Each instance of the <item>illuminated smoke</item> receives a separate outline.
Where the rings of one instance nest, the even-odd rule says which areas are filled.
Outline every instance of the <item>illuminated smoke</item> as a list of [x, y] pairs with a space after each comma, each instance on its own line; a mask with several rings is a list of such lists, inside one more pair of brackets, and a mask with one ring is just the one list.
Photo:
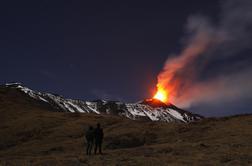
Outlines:
[[165, 89], [169, 95], [169, 101], [183, 107], [188, 107], [193, 104], [195, 105], [206, 102], [217, 102], [225, 100], [229, 101], [233, 101], [237, 98], [247, 97], [252, 94], [252, 57], [251, 53], [252, 39], [252, 1], [248, 0], [229, 0], [222, 3], [219, 21], [216, 25], [212, 23], [205, 17], [201, 16], [192, 16], [188, 18], [188, 22], [186, 28], [187, 35], [185, 39], [184, 48], [179, 54], [171, 55], [166, 61], [163, 69], [158, 76], [158, 82], [157, 87]]

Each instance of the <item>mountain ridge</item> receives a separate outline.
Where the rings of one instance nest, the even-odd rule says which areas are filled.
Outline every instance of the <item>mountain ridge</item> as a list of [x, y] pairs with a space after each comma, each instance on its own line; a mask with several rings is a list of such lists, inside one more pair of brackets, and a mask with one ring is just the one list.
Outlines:
[[181, 109], [170, 103], [166, 104], [158, 100], [154, 99], [147, 99], [140, 101], [136, 103], [126, 103], [118, 101], [111, 101], [101, 100], [87, 101], [71, 99], [67, 99], [60, 95], [49, 93], [44, 93], [37, 91], [32, 90], [28, 88], [21, 83], [9, 83], [0, 86], [0, 88], [17, 90], [17, 91], [21, 92], [31, 98], [36, 100], [33, 102], [38, 102], [52, 108], [53, 110], [61, 112], [84, 113], [107, 114], [119, 116], [127, 118], [133, 120], [148, 120], [152, 121], [175, 122], [179, 122], [186, 123], [195, 121], [205, 118], [197, 114], [194, 114], [188, 111]]

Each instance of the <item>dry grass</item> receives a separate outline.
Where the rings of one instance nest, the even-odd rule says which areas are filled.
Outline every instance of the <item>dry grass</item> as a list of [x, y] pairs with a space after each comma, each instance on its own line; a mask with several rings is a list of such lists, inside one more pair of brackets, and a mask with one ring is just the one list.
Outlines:
[[[143, 165], [147, 166], [158, 165], [241, 165], [252, 165], [252, 115], [240, 116], [217, 119], [207, 119], [200, 122], [188, 124], [162, 123], [133, 121], [111, 116], [100, 116], [89, 114], [78, 114], [54, 112], [45, 106], [39, 103], [35, 103], [21, 94], [14, 91], [6, 91], [0, 88], [0, 166], [5, 165], [107, 165], [137, 165], [135, 166]], [[90, 125], [94, 125], [98, 122], [102, 123], [105, 132], [104, 149], [105, 154], [88, 157], [85, 154], [84, 130]]]

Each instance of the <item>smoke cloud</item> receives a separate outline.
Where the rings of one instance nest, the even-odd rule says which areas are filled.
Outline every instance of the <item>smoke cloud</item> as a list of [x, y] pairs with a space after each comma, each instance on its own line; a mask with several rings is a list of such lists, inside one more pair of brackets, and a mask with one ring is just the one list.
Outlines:
[[252, 96], [252, 47], [252, 0], [228, 0], [226, 1], [221, 1], [221, 9], [217, 23], [213, 23], [207, 18], [200, 15], [196, 15], [189, 17], [186, 26], [186, 37], [183, 38], [184, 46], [181, 52], [170, 56], [165, 63], [164, 68], [158, 76], [158, 86], [167, 89], [170, 94], [170, 101], [180, 106], [186, 108], [195, 105], [205, 103], [216, 103], [226, 101], [232, 102], [242, 98]]

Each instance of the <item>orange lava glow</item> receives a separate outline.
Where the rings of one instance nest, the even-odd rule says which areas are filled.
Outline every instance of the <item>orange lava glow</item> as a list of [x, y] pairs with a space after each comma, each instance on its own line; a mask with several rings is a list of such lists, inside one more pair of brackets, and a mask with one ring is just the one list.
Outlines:
[[165, 91], [165, 89], [159, 87], [158, 86], [157, 91], [153, 98], [156, 99], [157, 99], [165, 103], [169, 102], [168, 101], [168, 93], [169, 92]]

